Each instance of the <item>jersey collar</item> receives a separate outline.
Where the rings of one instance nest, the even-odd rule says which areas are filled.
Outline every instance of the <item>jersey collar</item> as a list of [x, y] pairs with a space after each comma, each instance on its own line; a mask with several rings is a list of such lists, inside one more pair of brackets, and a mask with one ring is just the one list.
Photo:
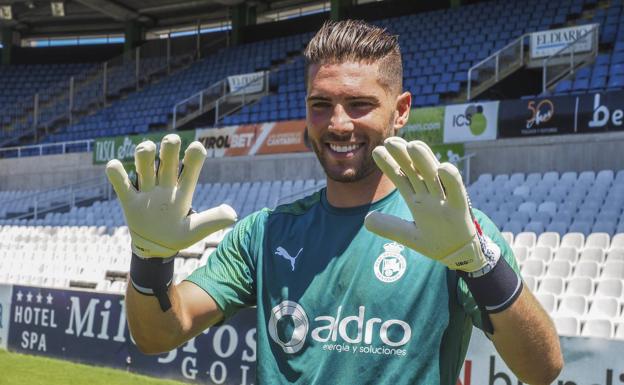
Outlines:
[[367, 213], [371, 211], [377, 210], [391, 203], [399, 194], [396, 188], [391, 192], [382, 198], [374, 202], [363, 205], [345, 208], [332, 206], [327, 199], [326, 192], [326, 188], [324, 188], [320, 191], [321, 195], [320, 200], [322, 206], [326, 211], [335, 215], [354, 215]]

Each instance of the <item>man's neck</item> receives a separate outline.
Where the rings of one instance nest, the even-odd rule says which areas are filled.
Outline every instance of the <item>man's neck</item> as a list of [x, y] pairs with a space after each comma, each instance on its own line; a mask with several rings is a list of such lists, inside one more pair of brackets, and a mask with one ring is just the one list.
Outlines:
[[350, 183], [338, 182], [328, 178], [327, 181], [327, 199], [330, 204], [335, 207], [355, 207], [371, 203], [383, 198], [395, 189], [394, 185], [381, 171], [377, 171], [359, 181]]

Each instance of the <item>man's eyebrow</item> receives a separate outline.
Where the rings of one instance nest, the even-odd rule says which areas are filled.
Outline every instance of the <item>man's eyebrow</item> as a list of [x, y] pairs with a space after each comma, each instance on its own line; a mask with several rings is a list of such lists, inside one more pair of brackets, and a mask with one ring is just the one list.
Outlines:
[[[366, 100], [373, 101], [377, 102], [379, 100], [376, 96], [370, 95], [352, 95], [354, 96], [349, 96], [344, 99], [351, 100]], [[324, 96], [318, 95], [311, 95], [307, 97], [308, 102], [309, 101], [316, 101], [314, 100], [323, 101], [327, 101], [331, 99], [329, 98]]]
[[309, 101], [319, 100], [320, 101], [326, 101], [330, 100], [329, 98], [318, 95], [310, 95], [312, 96], [308, 96], [307, 99]]

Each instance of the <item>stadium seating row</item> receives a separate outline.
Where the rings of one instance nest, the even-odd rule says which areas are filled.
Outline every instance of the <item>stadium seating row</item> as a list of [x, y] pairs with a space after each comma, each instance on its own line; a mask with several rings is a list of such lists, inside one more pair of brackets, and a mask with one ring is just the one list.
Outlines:
[[[34, 225], [105, 226], [111, 227], [121, 226], [125, 223], [122, 211], [117, 200], [98, 200], [88, 206], [74, 206], [68, 210], [52, 210], [46, 213], [47, 207], [43, 207], [34, 200], [33, 196], [54, 204], [53, 197], [65, 197], [72, 192], [65, 189], [55, 189], [42, 195], [33, 195], [34, 192], [22, 192], [16, 191], [0, 193], [0, 224], [15, 225]], [[198, 184], [193, 200], [196, 210], [201, 211], [225, 203], [231, 205], [241, 217], [265, 207], [274, 207], [278, 204], [304, 196], [320, 188], [325, 184], [325, 180], [296, 180], [232, 183]], [[76, 200], [85, 199], [98, 196], [102, 192], [96, 189], [86, 189], [76, 196]], [[44, 212], [38, 219], [24, 217], [24, 214], [34, 213], [34, 207], [38, 207], [39, 213]], [[13, 218], [17, 214], [22, 214], [22, 218]]]
[[543, 173], [531, 173], [527, 175], [523, 173], [493, 175], [484, 173], [468, 189], [474, 206], [485, 212], [502, 230], [515, 233], [529, 230], [538, 234], [548, 231], [557, 232], [561, 235], [570, 232], [580, 232], [586, 235], [592, 232], [605, 232], [611, 235], [624, 231], [624, 171], [602, 170], [597, 173], [593, 171], [559, 173], [555, 171]]

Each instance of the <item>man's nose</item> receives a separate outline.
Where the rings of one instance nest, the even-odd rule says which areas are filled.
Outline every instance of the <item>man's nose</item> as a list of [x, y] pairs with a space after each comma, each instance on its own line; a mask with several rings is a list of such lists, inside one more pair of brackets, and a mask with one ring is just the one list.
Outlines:
[[341, 104], [337, 104], [334, 108], [328, 129], [328, 130], [333, 132], [337, 134], [344, 134], [349, 133], [353, 131], [353, 124], [351, 119]]

